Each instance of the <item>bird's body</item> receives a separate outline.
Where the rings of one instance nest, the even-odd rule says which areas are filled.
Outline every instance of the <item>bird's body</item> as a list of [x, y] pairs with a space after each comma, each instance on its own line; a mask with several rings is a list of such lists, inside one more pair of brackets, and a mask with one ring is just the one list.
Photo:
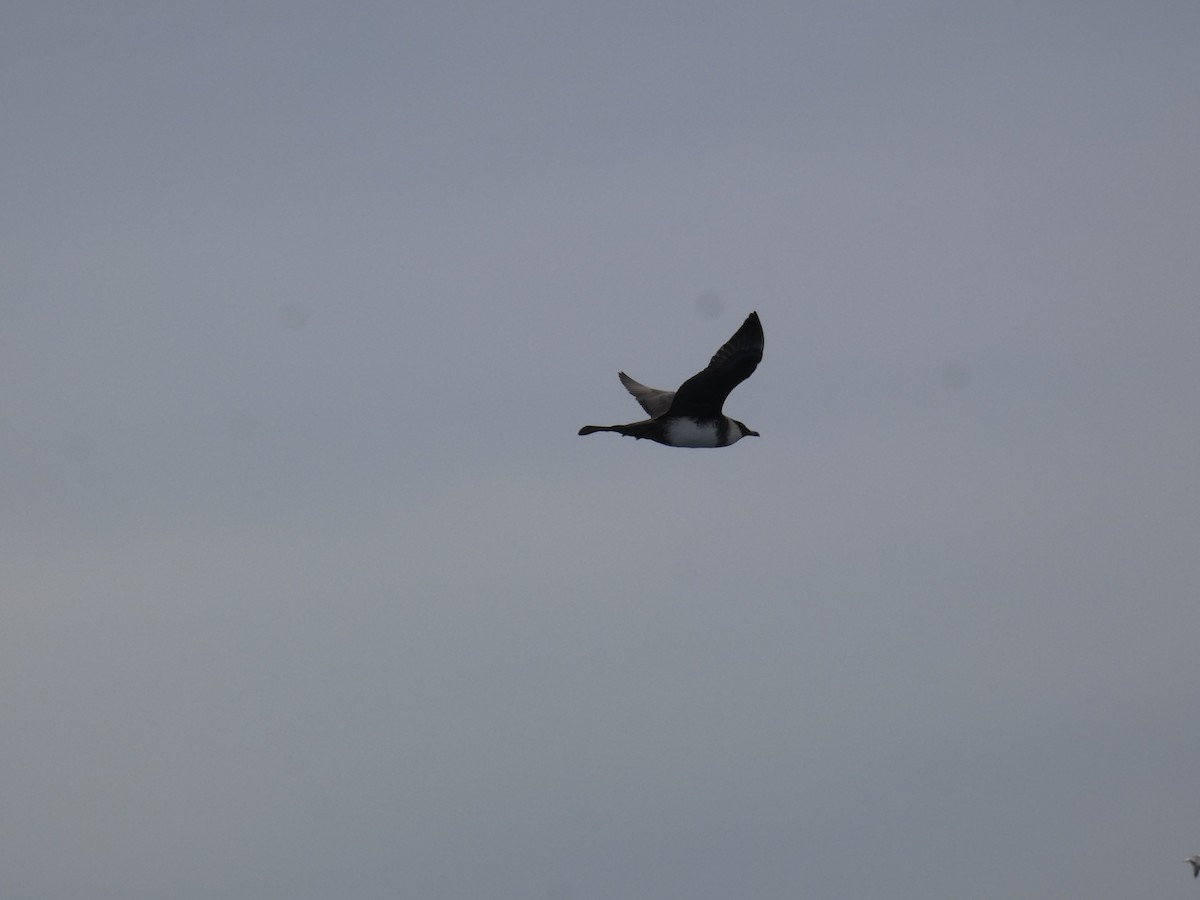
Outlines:
[[623, 425], [607, 426], [585, 426], [578, 434], [583, 435], [604, 431], [610, 431], [641, 439], [649, 439], [669, 446], [693, 448], [711, 448], [728, 446], [747, 434], [755, 434], [738, 428], [739, 424], [725, 416], [720, 420], [699, 420], [688, 417], [653, 418]]
[[751, 314], [728, 342], [719, 349], [705, 369], [688, 379], [674, 392], [648, 388], [621, 372], [618, 377], [651, 418], [623, 425], [603, 426], [586, 426], [579, 431], [580, 435], [609, 431], [640, 439], [648, 439], [672, 447], [711, 448], [729, 446], [744, 437], [759, 435], [742, 423], [723, 414], [723, 403], [730, 392], [753, 373], [762, 357], [764, 336], [757, 312]]
[[1193, 878], [1200, 877], [1200, 854], [1189, 858], [1185, 861], [1191, 864], [1193, 868]]

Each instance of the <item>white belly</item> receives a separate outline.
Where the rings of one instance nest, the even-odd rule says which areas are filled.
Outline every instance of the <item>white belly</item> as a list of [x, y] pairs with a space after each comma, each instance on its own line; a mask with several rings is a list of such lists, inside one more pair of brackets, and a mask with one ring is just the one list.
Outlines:
[[700, 448], [714, 448], [718, 446], [718, 432], [716, 423], [707, 423], [699, 425], [691, 419], [683, 418], [673, 420], [669, 423], [667, 431], [671, 444], [677, 447]]

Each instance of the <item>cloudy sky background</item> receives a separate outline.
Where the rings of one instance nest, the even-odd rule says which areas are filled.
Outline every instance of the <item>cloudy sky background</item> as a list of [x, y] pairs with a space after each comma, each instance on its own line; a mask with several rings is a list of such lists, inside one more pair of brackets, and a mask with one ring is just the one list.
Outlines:
[[[0, 416], [0, 865], [6, 896], [17, 898], [392, 898], [901, 898], [1194, 897], [1184, 857], [1199, 851], [1200, 681], [1200, 155], [1200, 7], [1193, 2], [511, 3], [14, 3], [0, 13]], [[615, 372], [670, 389], [701, 367], [753, 308], [766, 326], [766, 358], [726, 407], [763, 435], [722, 451], [684, 451], [576, 429], [638, 418]]]

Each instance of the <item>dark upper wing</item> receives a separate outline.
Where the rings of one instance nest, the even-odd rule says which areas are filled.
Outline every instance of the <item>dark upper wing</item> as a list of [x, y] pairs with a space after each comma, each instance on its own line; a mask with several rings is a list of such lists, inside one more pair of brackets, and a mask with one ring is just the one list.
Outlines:
[[720, 415], [724, 401], [732, 390], [754, 372], [762, 357], [764, 344], [764, 335], [757, 312], [752, 312], [738, 330], [714, 355], [706, 369], [690, 378], [679, 387], [667, 415], [674, 416], [712, 417]]

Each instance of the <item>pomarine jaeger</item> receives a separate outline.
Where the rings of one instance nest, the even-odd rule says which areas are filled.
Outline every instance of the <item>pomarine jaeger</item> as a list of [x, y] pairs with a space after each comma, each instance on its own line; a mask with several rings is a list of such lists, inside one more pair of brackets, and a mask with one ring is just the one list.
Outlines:
[[639, 439], [648, 439], [672, 447], [708, 448], [729, 446], [746, 436], [760, 436], [744, 424], [723, 414], [723, 404], [730, 392], [754, 372], [762, 357], [764, 344], [763, 330], [757, 313], [752, 312], [733, 336], [718, 350], [705, 369], [688, 379], [674, 392], [650, 388], [636, 381], [623, 372], [618, 373], [620, 380], [651, 418], [623, 425], [582, 427], [578, 434], [585, 435], [603, 431], [614, 432]]

